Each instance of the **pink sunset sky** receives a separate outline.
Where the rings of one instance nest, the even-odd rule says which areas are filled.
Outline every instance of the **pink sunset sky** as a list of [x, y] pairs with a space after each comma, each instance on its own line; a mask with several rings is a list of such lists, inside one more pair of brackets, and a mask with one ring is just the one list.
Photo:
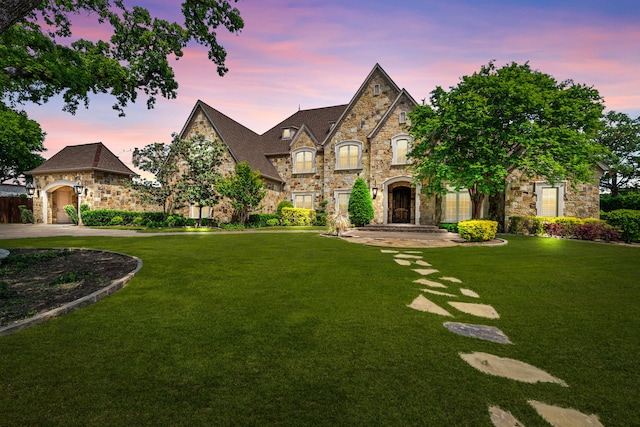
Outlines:
[[[215, 65], [208, 61], [204, 47], [190, 46], [181, 60], [172, 62], [179, 83], [178, 98], [173, 100], [159, 98], [154, 110], [147, 110], [144, 96], [126, 109], [126, 117], [120, 118], [112, 108], [113, 98], [106, 95], [92, 95], [89, 110], [79, 109], [75, 116], [61, 111], [63, 104], [59, 97], [42, 106], [25, 105], [24, 109], [47, 133], [44, 156], [49, 158], [65, 146], [101, 141], [131, 167], [131, 150], [155, 142], [170, 142], [172, 132], [180, 132], [198, 98], [258, 133], [262, 133], [298, 110], [348, 103], [375, 64], [379, 63], [396, 83], [420, 102], [437, 86], [447, 88], [456, 84], [461, 76], [471, 74], [493, 59], [499, 67], [512, 61], [523, 63], [528, 61], [533, 68], [552, 75], [558, 80], [569, 79], [598, 88], [608, 109], [627, 113], [633, 117], [640, 116], [640, 3], [635, 0], [567, 0], [563, 1], [453, 0], [444, 1], [330, 0], [241, 0], [236, 4], [245, 22], [245, 28], [237, 35], [219, 29], [218, 36], [228, 54], [226, 64], [230, 71], [222, 78], [217, 75]], [[181, 22], [179, 1], [159, 1], [142, 4], [159, 16]], [[74, 36], [90, 37], [96, 26], [75, 27]]]

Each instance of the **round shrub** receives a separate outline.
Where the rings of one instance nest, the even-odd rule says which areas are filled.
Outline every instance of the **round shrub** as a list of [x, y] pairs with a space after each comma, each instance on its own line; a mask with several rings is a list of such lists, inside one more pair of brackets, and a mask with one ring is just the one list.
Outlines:
[[272, 219], [267, 219], [266, 224], [268, 226], [277, 226], [279, 225], [279, 221], [278, 219], [270, 218]]
[[110, 221], [109, 225], [120, 225], [124, 224], [124, 219], [120, 216], [114, 216]]
[[282, 214], [282, 209], [286, 207], [293, 208], [294, 206], [292, 202], [288, 200], [284, 200], [280, 202], [277, 207], [277, 214], [280, 215]]
[[484, 220], [471, 220], [467, 221], [458, 222], [458, 231], [461, 237], [468, 241], [480, 242], [481, 241], [488, 241], [495, 238], [497, 231], [498, 224], [496, 221]]

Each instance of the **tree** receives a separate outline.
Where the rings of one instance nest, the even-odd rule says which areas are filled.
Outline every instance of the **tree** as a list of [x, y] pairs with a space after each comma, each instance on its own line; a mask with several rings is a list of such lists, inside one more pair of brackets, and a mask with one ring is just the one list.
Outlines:
[[176, 156], [176, 151], [172, 150], [172, 146], [162, 143], [152, 143], [141, 149], [135, 148], [133, 153], [132, 160], [133, 165], [141, 170], [154, 175], [155, 179], [153, 180], [142, 178], [135, 179], [132, 186], [138, 193], [142, 202], [160, 206], [162, 207], [164, 216], [173, 209], [176, 200], [177, 188], [178, 183], [175, 178], [178, 172], [178, 168]]
[[430, 105], [417, 106], [409, 115], [411, 122], [409, 132], [415, 139], [409, 154], [416, 179], [427, 182], [423, 189], [430, 194], [445, 194], [449, 185], [457, 190], [468, 189], [472, 202], [472, 216], [476, 219], [480, 217], [482, 204], [487, 195], [491, 196], [504, 191], [508, 175], [517, 169], [528, 178], [543, 177], [551, 183], [567, 179], [574, 183], [592, 181], [593, 168], [602, 158], [605, 151], [595, 140], [601, 125], [603, 101], [596, 89], [567, 80], [559, 83], [551, 76], [531, 69], [528, 63], [521, 65], [512, 63], [499, 69], [491, 62], [470, 76], [464, 76], [458, 84], [447, 92], [440, 87], [431, 92]]
[[258, 207], [260, 203], [266, 194], [263, 181], [260, 177], [260, 171], [253, 171], [247, 162], [240, 162], [235, 165], [235, 174], [224, 178], [220, 179], [217, 185], [217, 189], [220, 194], [230, 199], [231, 204], [235, 210], [234, 219], [238, 222], [244, 224], [248, 218], [250, 212]]
[[191, 140], [183, 140], [174, 135], [174, 144], [178, 157], [183, 163], [183, 170], [181, 178], [177, 185], [178, 195], [183, 202], [198, 204], [199, 209], [198, 226], [200, 225], [202, 217], [202, 208], [206, 206], [211, 207], [217, 204], [219, 200], [219, 195], [215, 187], [216, 182], [221, 178], [218, 168], [222, 162], [223, 148], [219, 142], [205, 140], [204, 136], [200, 135]]
[[361, 178], [357, 178], [354, 183], [350, 196], [348, 206], [348, 211], [351, 222], [357, 226], [363, 226], [369, 223], [374, 217], [373, 201], [366, 182]]
[[45, 134], [42, 131], [38, 123], [28, 118], [26, 113], [12, 110], [0, 102], [0, 183], [6, 180], [15, 180], [26, 171], [33, 169], [43, 163], [45, 159], [37, 153], [45, 151], [43, 144]]
[[[25, 1], [7, 0], [0, 3], [0, 98], [8, 100], [13, 105], [25, 102], [44, 103], [56, 94], [63, 94], [64, 110], [74, 113], [81, 102], [88, 107], [90, 93], [109, 93], [115, 97], [114, 109], [124, 116], [124, 109], [129, 102], [135, 102], [139, 91], [147, 95], [147, 108], [153, 108], [157, 95], [175, 99], [178, 85], [168, 59], [171, 55], [178, 59], [183, 55], [182, 50], [190, 40], [207, 47], [209, 59], [217, 65], [217, 72], [221, 77], [228, 71], [224, 64], [227, 51], [218, 43], [216, 30], [221, 25], [231, 32], [238, 32], [245, 26], [238, 10], [232, 6], [232, 0], [187, 0], [182, 3], [182, 14], [185, 19], [184, 25], [152, 17], [148, 10], [140, 7], [126, 8], [121, 0], [65, 0]], [[72, 37], [72, 18], [73, 14], [84, 14], [95, 19], [99, 25], [110, 25], [113, 31], [109, 41], [99, 40], [93, 41]]]
[[640, 178], [640, 117], [632, 120], [627, 114], [610, 111], [604, 116], [605, 128], [596, 140], [611, 151], [603, 161], [609, 168], [609, 172], [600, 179], [600, 189], [610, 191], [612, 197], [617, 197], [621, 189], [637, 185]]

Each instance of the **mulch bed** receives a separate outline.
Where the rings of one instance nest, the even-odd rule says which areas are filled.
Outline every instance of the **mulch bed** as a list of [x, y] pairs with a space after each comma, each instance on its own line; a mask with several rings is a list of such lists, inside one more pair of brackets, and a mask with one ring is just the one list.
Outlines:
[[101, 251], [74, 249], [10, 249], [10, 256], [0, 262], [0, 326], [5, 326], [14, 322], [40, 314], [81, 298], [111, 284], [113, 280], [123, 277], [137, 268], [137, 260], [127, 255]]

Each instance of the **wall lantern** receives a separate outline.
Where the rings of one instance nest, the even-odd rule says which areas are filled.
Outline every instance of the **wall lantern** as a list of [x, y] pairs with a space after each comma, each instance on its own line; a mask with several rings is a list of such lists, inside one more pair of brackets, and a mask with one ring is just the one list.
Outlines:
[[376, 199], [378, 191], [378, 189], [374, 180], [374, 184], [372, 188], [372, 198], [375, 199]]
[[34, 196], [36, 189], [34, 185], [30, 183], [26, 185], [26, 189], [28, 196]]
[[77, 195], [81, 195], [83, 191], [84, 187], [79, 181], [77, 184], [73, 186], [74, 190]]
[[84, 189], [85, 196], [87, 193], [87, 189], [85, 189], [83, 185], [79, 182], [77, 184], [73, 186], [74, 190], [74, 191], [78, 196], [78, 210], [77, 214], [78, 218], [78, 222], [77, 225], [79, 226], [83, 226], [82, 218], [81, 213], [81, 197]]

